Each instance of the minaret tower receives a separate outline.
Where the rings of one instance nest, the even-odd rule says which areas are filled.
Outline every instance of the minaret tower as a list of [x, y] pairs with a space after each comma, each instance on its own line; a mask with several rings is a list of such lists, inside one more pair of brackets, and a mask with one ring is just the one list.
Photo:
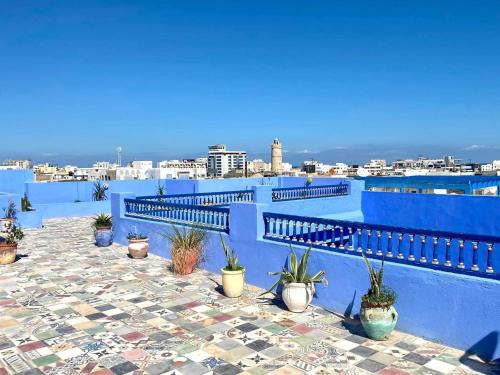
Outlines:
[[271, 146], [271, 171], [277, 173], [275, 174], [280, 174], [283, 172], [282, 159], [282, 145], [277, 137], [273, 142]]

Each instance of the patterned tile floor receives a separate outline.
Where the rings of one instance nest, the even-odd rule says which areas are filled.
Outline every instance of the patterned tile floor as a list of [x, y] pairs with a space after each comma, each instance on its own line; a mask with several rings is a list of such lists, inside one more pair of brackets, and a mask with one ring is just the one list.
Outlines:
[[169, 262], [152, 255], [143, 260], [130, 260], [124, 247], [98, 248], [94, 246], [88, 218], [48, 221], [44, 229], [29, 231], [20, 248], [21, 257], [16, 263], [0, 268], [0, 374], [138, 374], [219, 374], [365, 374], [376, 373], [384, 375], [415, 374], [449, 374], [480, 373], [499, 374], [498, 369], [472, 359], [460, 360], [463, 352], [395, 331], [389, 341], [376, 342], [363, 337], [360, 325], [313, 306], [303, 314], [290, 313], [275, 304], [256, 299], [260, 289], [249, 286], [242, 299], [228, 299], [219, 293], [217, 287], [218, 276], [199, 270], [187, 277], [174, 277], [167, 268]]

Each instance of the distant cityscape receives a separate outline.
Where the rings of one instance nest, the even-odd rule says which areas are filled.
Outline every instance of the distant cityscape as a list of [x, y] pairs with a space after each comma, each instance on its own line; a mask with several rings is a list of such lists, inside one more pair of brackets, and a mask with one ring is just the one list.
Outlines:
[[37, 182], [117, 180], [175, 179], [233, 178], [244, 177], [303, 176], [362, 177], [377, 176], [459, 175], [477, 175], [500, 176], [500, 160], [494, 160], [489, 163], [464, 162], [450, 155], [435, 159], [419, 156], [415, 159], [398, 159], [391, 162], [384, 159], [372, 159], [363, 164], [347, 164], [343, 162], [329, 164], [316, 160], [305, 160], [299, 165], [295, 166], [283, 160], [283, 146], [277, 137], [270, 146], [270, 162], [260, 159], [247, 160], [247, 151], [231, 151], [223, 144], [209, 145], [207, 155], [190, 159], [158, 161], [154, 167], [152, 160], [133, 160], [122, 166], [122, 147], [116, 148], [116, 161], [99, 161], [88, 167], [83, 167], [70, 165], [60, 166], [56, 164], [46, 163], [33, 165], [31, 160], [5, 160], [0, 166], [0, 170], [32, 169]]

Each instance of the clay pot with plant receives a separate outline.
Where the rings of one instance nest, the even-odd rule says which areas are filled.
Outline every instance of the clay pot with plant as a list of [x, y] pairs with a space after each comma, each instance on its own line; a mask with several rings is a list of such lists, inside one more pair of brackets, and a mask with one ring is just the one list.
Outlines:
[[365, 255], [363, 253], [363, 257], [368, 269], [370, 280], [370, 287], [367, 293], [362, 296], [360, 319], [364, 329], [368, 337], [374, 340], [386, 340], [389, 336], [396, 325], [398, 317], [398, 313], [394, 307], [396, 300], [396, 295], [394, 291], [388, 287], [383, 285], [383, 275], [384, 263], [383, 259], [379, 271], [375, 270]]
[[238, 258], [236, 252], [228, 247], [221, 233], [220, 235], [221, 243], [224, 251], [227, 263], [225, 267], [221, 268], [222, 276], [222, 282], [224, 294], [228, 297], [232, 298], [236, 298], [241, 296], [243, 292], [244, 284], [245, 268], [238, 263]]
[[107, 214], [100, 214], [93, 218], [92, 226], [94, 230], [95, 242], [98, 247], [106, 247], [111, 245], [113, 240], [112, 229], [112, 217]]
[[302, 256], [299, 263], [295, 252], [292, 248], [287, 267], [283, 267], [282, 271], [278, 272], [270, 272], [269, 275], [280, 275], [279, 280], [268, 290], [261, 295], [273, 292], [274, 289], [280, 285], [283, 287], [281, 295], [284, 303], [291, 312], [301, 312], [305, 311], [311, 302], [315, 293], [315, 284], [320, 283], [327, 285], [328, 283], [323, 270], [321, 270], [312, 276], [308, 274], [307, 266], [311, 248], [309, 247]]
[[193, 226], [187, 227], [183, 225], [180, 229], [176, 226], [172, 226], [172, 230], [163, 234], [162, 235], [169, 241], [170, 245], [172, 265], [171, 266], [172, 270], [175, 274], [184, 275], [190, 274], [200, 263], [203, 259], [204, 250], [207, 238], [207, 230]]
[[12, 222], [7, 224], [6, 231], [0, 235], [0, 265], [4, 265], [12, 263], [16, 260], [17, 252], [18, 242], [23, 239], [24, 233], [21, 228], [17, 226]]
[[149, 244], [148, 243], [149, 239], [147, 235], [143, 234], [132, 232], [127, 235], [128, 243], [128, 251], [130, 256], [135, 259], [142, 259], [146, 257], [148, 253]]
[[7, 232], [9, 225], [13, 224], [15, 221], [17, 217], [17, 211], [15, 203], [11, 200], [8, 203], [7, 207], [3, 208], [4, 213], [4, 217], [0, 219], [0, 232]]

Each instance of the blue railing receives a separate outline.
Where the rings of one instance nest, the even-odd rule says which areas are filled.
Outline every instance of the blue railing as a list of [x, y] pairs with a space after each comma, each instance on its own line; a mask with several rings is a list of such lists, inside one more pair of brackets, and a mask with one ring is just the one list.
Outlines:
[[220, 231], [229, 232], [229, 208], [217, 207], [209, 207], [189, 205], [140, 199], [124, 199], [125, 209], [125, 216], [156, 221], [185, 225], [192, 225], [208, 229]]
[[387, 261], [408, 264], [451, 272], [462, 273], [489, 278], [500, 279], [500, 273], [494, 270], [500, 268], [500, 256], [494, 257], [494, 245], [500, 243], [500, 237], [416, 229], [319, 218], [296, 216], [267, 212], [263, 214], [265, 227], [264, 238], [268, 240], [290, 243], [357, 255], [364, 253], [367, 257], [383, 259]]
[[234, 202], [253, 202], [253, 190], [239, 190], [237, 191], [229, 191], [205, 193], [182, 194], [174, 195], [158, 195], [137, 197], [137, 199], [142, 200], [155, 201], [178, 204], [200, 206], [226, 206]]
[[349, 195], [349, 184], [341, 183], [336, 185], [330, 185], [307, 187], [281, 188], [276, 188], [272, 189], [272, 201], [280, 201], [293, 200], [317, 198], [341, 196]]

